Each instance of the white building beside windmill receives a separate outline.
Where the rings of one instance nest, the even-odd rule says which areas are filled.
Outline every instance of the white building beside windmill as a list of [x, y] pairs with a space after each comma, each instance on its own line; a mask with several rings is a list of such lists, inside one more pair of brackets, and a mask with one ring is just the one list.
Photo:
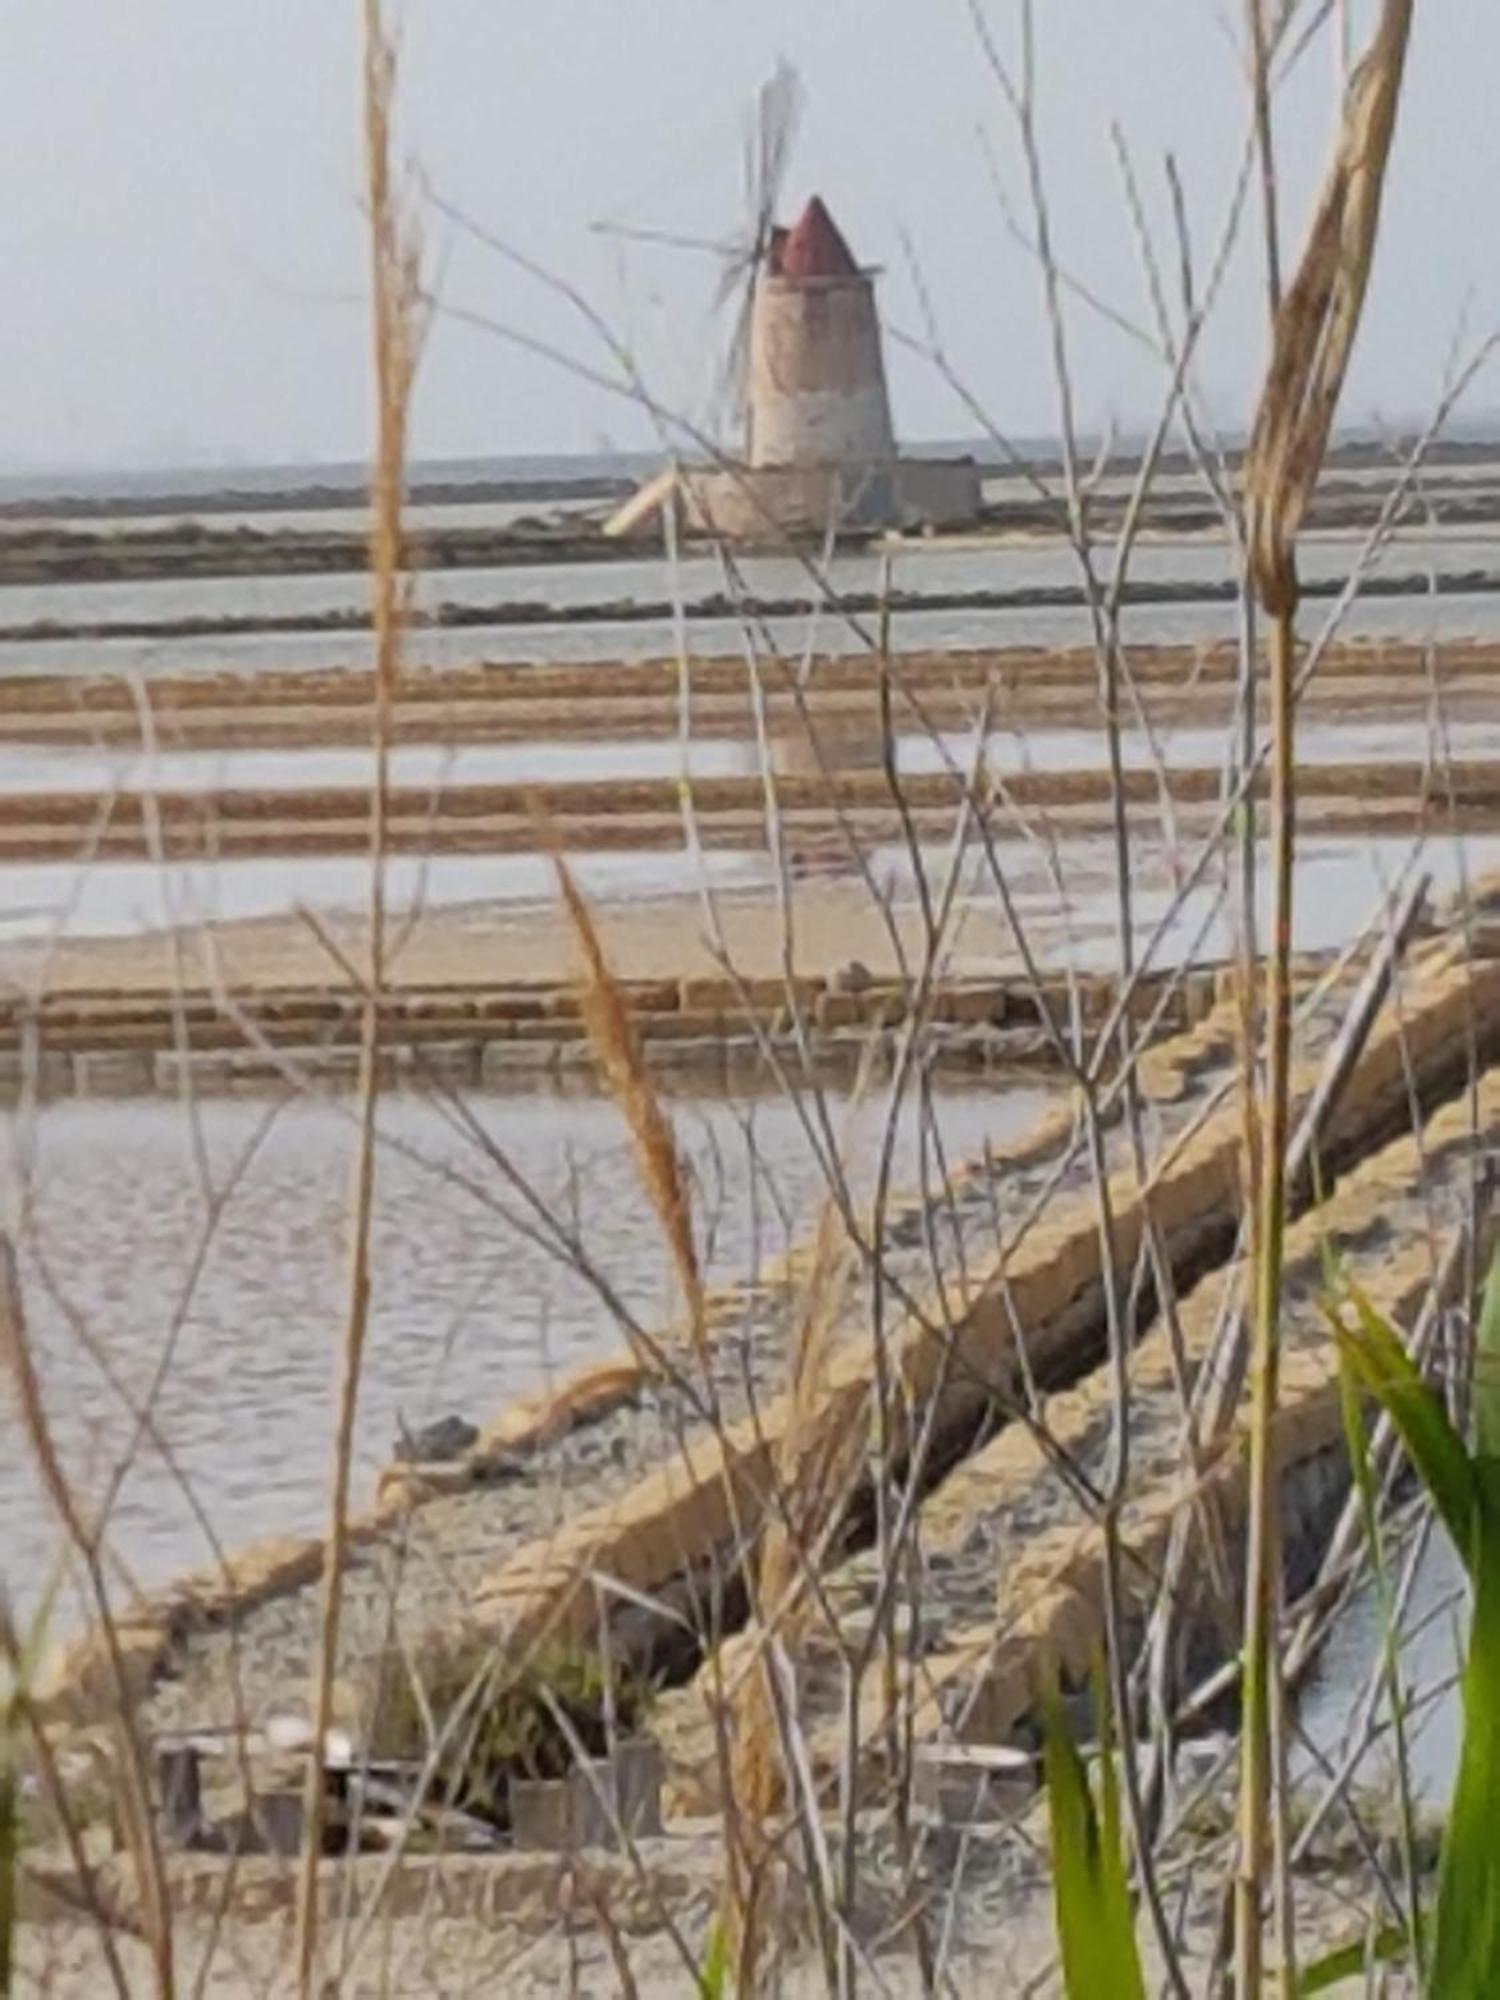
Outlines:
[[972, 461], [901, 456], [895, 442], [875, 292], [875, 272], [858, 264], [823, 202], [814, 195], [792, 229], [773, 229], [765, 257], [754, 273], [749, 322], [743, 455], [739, 460], [711, 467], [673, 466], [634, 496], [605, 527], [611, 536], [643, 531], [668, 500], [681, 508], [686, 529], [747, 544], [964, 525], [978, 517], [981, 495], [979, 467]]

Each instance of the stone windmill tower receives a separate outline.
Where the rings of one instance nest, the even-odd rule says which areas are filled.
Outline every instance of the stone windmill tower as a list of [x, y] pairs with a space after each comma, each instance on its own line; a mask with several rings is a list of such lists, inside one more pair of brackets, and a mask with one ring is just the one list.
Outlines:
[[690, 529], [737, 542], [767, 544], [967, 525], [978, 516], [981, 500], [979, 472], [972, 460], [914, 457], [897, 451], [876, 298], [876, 271], [859, 264], [824, 202], [814, 194], [791, 227], [768, 226], [750, 276], [740, 328], [731, 347], [732, 385], [744, 415], [739, 465], [680, 472], [674, 486]]
[[896, 447], [875, 292], [875, 271], [859, 264], [823, 201], [814, 194], [790, 229], [776, 222], [776, 209], [802, 98], [794, 71], [781, 64], [761, 95], [747, 158], [748, 227], [719, 245], [610, 226], [612, 232], [713, 250], [725, 264], [716, 303], [737, 308], [720, 388], [741, 436], [711, 463], [673, 463], [649, 482], [605, 523], [606, 536], [652, 533], [657, 514], [670, 504], [688, 533], [760, 545], [969, 524], [980, 511], [979, 471], [971, 459], [929, 459], [900, 454]]
[[874, 272], [860, 267], [822, 200], [814, 194], [790, 230], [777, 230], [756, 283], [751, 313], [746, 394], [746, 463], [752, 468], [857, 466], [871, 473], [890, 469], [896, 453], [875, 295]]

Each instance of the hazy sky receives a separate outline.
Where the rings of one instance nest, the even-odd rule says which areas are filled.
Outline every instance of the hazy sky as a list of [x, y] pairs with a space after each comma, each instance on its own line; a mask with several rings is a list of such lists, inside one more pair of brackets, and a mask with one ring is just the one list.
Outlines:
[[[358, 0], [0, 0], [1, 467], [360, 457], [369, 433], [358, 172]], [[999, 424], [1020, 434], [1052, 433], [1057, 419], [1034, 264], [1005, 230], [991, 173], [1024, 205], [1024, 185], [1008, 119], [959, 0], [406, 0], [402, 138], [437, 190], [516, 247], [580, 287], [630, 339], [662, 399], [694, 408], [706, 388], [712, 260], [685, 252], [610, 248], [587, 225], [610, 213], [646, 227], [731, 233], [741, 218], [740, 119], [779, 52], [800, 67], [810, 99], [786, 203], [821, 190], [862, 258], [881, 264], [887, 318], [914, 331], [920, 322], [902, 234], [913, 242], [953, 362]], [[1240, 0], [1040, 0], [1040, 122], [1062, 256], [1094, 288], [1134, 316], [1146, 307], [1108, 131], [1117, 118], [1138, 163], [1154, 226], [1166, 232], [1163, 153], [1175, 152], [1189, 188], [1197, 256], [1209, 262], [1244, 143], [1245, 115], [1231, 32]], [[1375, 294], [1345, 415], [1400, 420], [1427, 408], [1461, 324], [1474, 338], [1499, 325], [1500, 9], [1493, 0], [1443, 0], [1420, 10]], [[547, 362], [451, 321], [437, 326], [423, 373], [417, 443], [428, 454], [481, 454], [649, 443], [634, 411]], [[596, 363], [603, 357], [571, 307], [434, 217], [428, 243], [447, 297]], [[1129, 340], [1078, 304], [1069, 311], [1083, 419], [1139, 427], [1154, 414], [1160, 375]], [[1249, 235], [1204, 351], [1203, 386], [1225, 424], [1241, 415], [1263, 351], [1258, 261]], [[1331, 126], [1333, 57], [1314, 49], [1282, 106], [1288, 229], [1294, 241]], [[960, 435], [973, 428], [928, 363], [893, 346], [889, 359], [899, 428], [908, 437]], [[1015, 0], [990, 0], [997, 35], [1012, 38]], [[1500, 410], [1500, 384], [1484, 381], [1473, 408]]]

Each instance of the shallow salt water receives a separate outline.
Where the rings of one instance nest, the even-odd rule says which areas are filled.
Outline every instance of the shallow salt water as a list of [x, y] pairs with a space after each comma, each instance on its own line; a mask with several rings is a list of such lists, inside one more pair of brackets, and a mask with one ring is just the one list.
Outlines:
[[[368, 896], [368, 863], [354, 857], [265, 857], [195, 862], [36, 863], [0, 866], [0, 942], [135, 934], [169, 925], [192, 927], [285, 914], [301, 907], [326, 912], [361, 910]], [[1430, 871], [1439, 897], [1457, 888], [1463, 864], [1474, 875], [1500, 867], [1500, 836], [1469, 836], [1462, 842], [1414, 828], [1413, 835], [1339, 839], [1305, 836], [1301, 845], [1295, 936], [1299, 948], [1318, 949], [1348, 942], [1407, 868]], [[1113, 856], [1102, 839], [1070, 837], [1055, 850], [1066, 896], [1060, 900], [1048, 854], [1039, 841], [996, 840], [992, 851], [1005, 868], [1018, 912], [1034, 943], [1053, 961], [1101, 970], [1117, 963]], [[1140, 827], [1134, 849], [1137, 930], [1142, 943], [1155, 938], [1153, 964], [1169, 964], [1187, 952], [1222, 958], [1235, 948], [1227, 909], [1221, 908], [1222, 856], [1172, 912], [1176, 887], [1201, 852], [1202, 832], [1184, 834], [1169, 852], [1158, 822]], [[473, 906], [476, 911], [555, 903], [555, 881], [547, 857], [532, 853], [491, 856], [393, 857], [387, 864], [387, 901], [397, 917], [415, 910]], [[587, 894], [600, 901], [692, 896], [705, 884], [723, 893], [768, 889], [775, 877], [770, 855], [762, 850], [709, 850], [701, 855], [670, 850], [583, 852], [569, 858]], [[881, 845], [865, 850], [869, 875], [907, 898], [915, 894], [911, 856], [903, 846]], [[967, 897], [993, 907], [998, 896], [987, 862], [972, 848], [965, 872]], [[921, 851], [928, 883], [941, 884], [951, 863], [948, 850], [929, 846]]]
[[[367, 785], [373, 780], [373, 754], [360, 746], [182, 751], [106, 747], [46, 748], [0, 743], [0, 796], [58, 792], [254, 790]], [[428, 787], [436, 798], [448, 789], [469, 784], [645, 778], [753, 776], [762, 769], [759, 748], [750, 738], [696, 737], [685, 744], [669, 736], [645, 738], [517, 741], [458, 745], [398, 744], [390, 750], [390, 782], [397, 787]], [[1305, 722], [1298, 735], [1299, 763], [1421, 761], [1428, 753], [1428, 731], [1421, 720], [1360, 719]], [[989, 727], [984, 758], [989, 769], [1005, 772], [1102, 769], [1108, 758], [1103, 727], [1010, 727], [997, 718]], [[1169, 768], [1222, 767], [1231, 738], [1227, 726], [1181, 726], [1160, 719], [1150, 741], [1136, 729], [1122, 734], [1122, 758], [1128, 769], [1152, 768], [1158, 755]], [[895, 745], [897, 768], [904, 772], [968, 771], [976, 753], [974, 730], [901, 735]], [[880, 734], [827, 726], [818, 733], [823, 756], [833, 769], [877, 769], [885, 756]], [[1454, 761], [1500, 756], [1500, 724], [1466, 713], [1449, 724], [1447, 754]], [[804, 742], [772, 745], [772, 769], [784, 763], [808, 774], [818, 765]]]
[[[365, 787], [374, 781], [373, 753], [361, 746], [148, 752], [109, 748], [63, 749], [0, 745], [0, 796], [61, 791], [251, 791], [333, 786]], [[685, 768], [693, 776], [754, 775], [761, 767], [754, 742], [708, 738], [686, 744], [659, 738], [638, 740], [524, 741], [461, 745], [397, 744], [390, 751], [389, 776], [392, 787], [431, 787], [435, 797], [455, 786], [489, 783], [677, 777]]]
[[[368, 665], [369, 634], [310, 631], [215, 637], [10, 640], [0, 643], [0, 675], [41, 673], [174, 673], [227, 670], [264, 671]], [[405, 637], [405, 658], [411, 666], [541, 662], [618, 663], [676, 657], [679, 636], [671, 620], [601, 621], [588, 623], [546, 622], [414, 630]], [[1077, 648], [1091, 644], [1090, 615], [1080, 606], [1027, 609], [899, 610], [891, 618], [891, 645], [898, 652], [969, 648]], [[1500, 594], [1457, 594], [1358, 600], [1338, 622], [1342, 635], [1426, 641], [1432, 637], [1493, 639], [1500, 628]], [[1127, 606], [1120, 626], [1128, 644], [1144, 645], [1231, 643], [1237, 634], [1237, 607], [1221, 600]], [[808, 653], [853, 654], [870, 651], [875, 630], [871, 613], [852, 619], [825, 611], [756, 621], [757, 646], [796, 660]], [[695, 656], [741, 656], [747, 642], [744, 621], [730, 617], [692, 617], [687, 628]], [[1311, 639], [1333, 608], [1322, 601], [1308, 604], [1302, 626]], [[266, 609], [277, 609], [282, 579], [267, 579]], [[80, 616], [76, 594], [68, 596], [67, 617]]]
[[[1366, 840], [1304, 839], [1300, 844], [1294, 900], [1293, 946], [1304, 951], [1332, 950], [1346, 944], [1371, 921], [1387, 899], [1409, 884], [1417, 872], [1431, 874], [1433, 895], [1440, 899], [1458, 890], [1465, 868], [1475, 876], [1500, 866], [1500, 836], [1469, 838], [1462, 845], [1435, 835], [1424, 840], [1380, 837]], [[1206, 886], [1195, 889], [1172, 917], [1153, 956], [1153, 964], [1172, 964], [1192, 949], [1200, 958], [1221, 958], [1233, 953], [1234, 941], [1227, 911], [1221, 908], [1205, 930], [1202, 926], [1214, 893]], [[1171, 890], [1149, 882], [1137, 902], [1140, 929], [1153, 935], [1173, 900]], [[1263, 865], [1258, 882], [1260, 936], [1267, 936], [1270, 919], [1270, 871]]]
[[[1414, 1797], [1427, 1807], [1441, 1807], [1448, 1797], [1457, 1768], [1463, 1721], [1456, 1688], [1449, 1685], [1461, 1662], [1467, 1615], [1461, 1568], [1455, 1553], [1438, 1529], [1422, 1556], [1402, 1627], [1401, 1672], [1404, 1691], [1414, 1710], [1407, 1730], [1409, 1769]], [[1372, 1677], [1381, 1672], [1383, 1623], [1374, 1588], [1368, 1587], [1356, 1595], [1335, 1626], [1299, 1706], [1298, 1719], [1306, 1740], [1293, 1752], [1293, 1777], [1316, 1791], [1319, 1758], [1339, 1765], [1356, 1740]], [[1392, 1732], [1384, 1727], [1363, 1751], [1355, 1791], [1394, 1799], [1395, 1768]], [[1382, 1693], [1373, 1712], [1378, 1723], [1389, 1723], [1390, 1700]], [[1405, 1566], [1399, 1558], [1392, 1569], [1393, 1590]]]
[[[1333, 950], [1352, 941], [1417, 874], [1430, 874], [1432, 895], [1439, 899], [1457, 890], [1465, 874], [1473, 878], [1500, 867], [1500, 836], [1467, 837], [1461, 842], [1436, 835], [1338, 840], [1304, 835], [1300, 845], [1292, 930], [1297, 950]], [[1107, 844], [1097, 839], [1062, 844], [1057, 855], [1067, 896], [1061, 901], [1049, 876], [1037, 874], [1037, 850], [996, 842], [995, 853], [1002, 868], [1026, 868], [1014, 877], [1015, 903], [1040, 961], [1098, 972], [1120, 965], [1114, 859]], [[1190, 835], [1169, 855], [1156, 828], [1134, 844], [1132, 872], [1134, 915], [1140, 965], [1161, 968], [1191, 958], [1211, 962], [1231, 957], [1236, 947], [1232, 906], [1224, 892], [1224, 858], [1212, 862], [1192, 889], [1178, 888], [1201, 849], [1201, 840]], [[867, 862], [874, 880], [904, 887], [912, 881], [910, 856], [897, 846], [872, 849]], [[993, 906], [998, 898], [989, 864], [976, 854], [966, 861], [961, 900]], [[1270, 882], [1263, 843], [1258, 883], [1258, 917], [1263, 937], [1269, 920]], [[941, 885], [948, 858], [933, 850], [926, 857], [929, 881]]]
[[[694, 604], [716, 593], [742, 593], [762, 599], [806, 599], [818, 589], [815, 572], [834, 590], [855, 593], [879, 590], [884, 558], [876, 551], [852, 550], [810, 565], [793, 557], [743, 555], [732, 583], [717, 556], [693, 555], [672, 564], [661, 558], [542, 562], [474, 569], [433, 569], [417, 575], [416, 604], [479, 607], [519, 604], [564, 611], [626, 602]], [[158, 622], [200, 617], [320, 616], [332, 612], [364, 611], [370, 602], [368, 578], [356, 570], [330, 573], [57, 582], [0, 586], [0, 624]], [[1076, 557], [1056, 538], [1014, 537], [982, 542], [937, 541], [901, 547], [890, 559], [893, 589], [926, 594], [1078, 587]], [[1130, 574], [1136, 581], [1218, 587], [1236, 576], [1233, 552], [1218, 537], [1158, 535], [1141, 538], [1131, 555]], [[1490, 568], [1500, 554], [1500, 535], [1479, 530], [1436, 537], [1411, 532], [1395, 535], [1370, 565], [1372, 574], [1423, 576], [1432, 567], [1452, 573]], [[1363, 537], [1309, 534], [1301, 545], [1299, 566], [1305, 582], [1342, 581], [1363, 547]], [[1095, 548], [1100, 575], [1108, 576], [1115, 549], [1107, 538]]]
[[[19, 864], [0, 867], [0, 941], [39, 937], [122, 935], [169, 926], [195, 926], [283, 914], [301, 906], [327, 912], [364, 908], [368, 895], [368, 862], [354, 855], [344, 857], [254, 858], [198, 862], [128, 862]], [[530, 853], [493, 856], [392, 857], [386, 864], [389, 907], [398, 917], [412, 910], [466, 904], [501, 905], [556, 901], [555, 876], [546, 857]], [[576, 877], [589, 895], [601, 899], [693, 893], [705, 879], [719, 889], [764, 886], [771, 878], [764, 855], [726, 851], [696, 857], [667, 851], [643, 853], [615, 852], [569, 856]]]
[[[50, 527], [102, 536], [156, 534], [185, 527], [226, 534], [245, 530], [265, 534], [288, 531], [368, 536], [372, 520], [366, 505], [249, 508], [196, 510], [190, 505], [169, 512], [80, 516], [58, 515], [39, 502], [33, 514], [13, 517], [8, 524], [12, 530]], [[504, 501], [408, 502], [402, 513], [409, 529], [505, 528], [523, 520], [550, 520], [611, 511], [611, 502], [603, 499], [555, 495], [546, 497]]]
[[[343, 1324], [353, 1100], [329, 1096], [286, 1103], [257, 1098], [204, 1103], [196, 1135], [180, 1107], [154, 1100], [48, 1104], [30, 1124], [0, 1123], [0, 1209], [18, 1244], [26, 1308], [44, 1393], [66, 1464], [96, 1502], [170, 1348], [154, 1416], [172, 1465], [148, 1442], [121, 1494], [112, 1519], [112, 1542], [139, 1578], [158, 1581], [210, 1554], [183, 1485], [227, 1544], [281, 1530], [315, 1530], [324, 1514], [335, 1358]], [[366, 1493], [399, 1428], [454, 1410], [481, 1421], [555, 1372], [621, 1348], [622, 1339], [592, 1286], [541, 1248], [515, 1219], [521, 1207], [481, 1142], [439, 1101], [405, 1093], [385, 1099], [373, 1242], [372, 1311], [358, 1434], [359, 1491]], [[583, 1242], [599, 1271], [646, 1325], [663, 1326], [675, 1314], [669, 1268], [613, 1104], [590, 1095], [473, 1093], [466, 1100], [486, 1143], [500, 1147]], [[672, 1110], [696, 1183], [695, 1207], [711, 1280], [740, 1279], [813, 1223], [825, 1183], [795, 1109], [782, 1099], [683, 1095]], [[48, 1569], [58, 1541], [14, 1416], [0, 1404], [0, 1577], [25, 1604]], [[947, 1166], [1031, 1125], [1051, 1097], [1046, 1086], [996, 1080], [935, 1086], [932, 1100]], [[887, 1108], [874, 1098], [858, 1114], [848, 1156], [865, 1171], [877, 1152]], [[922, 1122], [908, 1105], [899, 1129], [897, 1186], [922, 1179]], [[211, 1227], [204, 1167], [222, 1209]]]

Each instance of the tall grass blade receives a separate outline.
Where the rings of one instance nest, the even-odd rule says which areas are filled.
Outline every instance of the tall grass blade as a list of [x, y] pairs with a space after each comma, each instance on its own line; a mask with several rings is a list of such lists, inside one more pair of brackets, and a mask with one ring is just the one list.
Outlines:
[[1471, 1389], [1476, 1456], [1483, 1458], [1500, 1458], [1500, 1247], [1492, 1259], [1483, 1293], [1476, 1327], [1472, 1390]]
[[1298, 2000], [1309, 2000], [1352, 1979], [1364, 1979], [1373, 1966], [1400, 1960], [1407, 1947], [1407, 1934], [1404, 1928], [1390, 1924], [1371, 1938], [1361, 1938], [1331, 1950], [1301, 1970], [1294, 1990]]
[[716, 1919], [710, 1930], [703, 1963], [697, 1976], [698, 2000], [723, 2000], [728, 1991], [730, 1957], [727, 1929], [721, 1917]]
[[18, 1872], [20, 1839], [19, 1816], [19, 1792], [11, 1717], [7, 1716], [0, 1728], [0, 1995], [9, 1994], [13, 1989], [15, 1932], [18, 1920]]
[[1496, 1837], [1496, 1813], [1500, 1795], [1500, 1458], [1486, 1457], [1474, 1461], [1476, 1491], [1475, 1528], [1469, 1557], [1475, 1597], [1469, 1647], [1462, 1683], [1463, 1734], [1458, 1772], [1442, 1849], [1432, 1984], [1433, 2000], [1484, 2000], [1500, 1991], [1500, 1843]]
[[1342, 1361], [1362, 1390], [1374, 1397], [1388, 1413], [1460, 1556], [1468, 1563], [1472, 1552], [1475, 1509], [1474, 1468], [1438, 1393], [1409, 1357], [1399, 1333], [1375, 1308], [1358, 1286], [1346, 1284], [1343, 1298], [1353, 1310], [1354, 1322], [1334, 1307], [1328, 1314]]
[[1097, 1809], [1086, 1770], [1068, 1729], [1055, 1689], [1044, 1703], [1045, 1737], [1044, 1765], [1052, 1843], [1055, 1913], [1068, 2000], [1146, 2000], [1121, 1841], [1118, 1791], [1108, 1736], [1101, 1737], [1102, 1807]]
[[1500, 1454], [1492, 1448], [1500, 1435], [1500, 1401], [1493, 1367], [1500, 1344], [1500, 1283], [1493, 1265], [1483, 1300], [1477, 1338], [1475, 1428], [1484, 1445], [1471, 1457], [1456, 1433], [1440, 1400], [1407, 1356], [1395, 1329], [1350, 1285], [1345, 1290], [1356, 1317], [1352, 1327], [1336, 1312], [1332, 1315], [1341, 1355], [1353, 1378], [1386, 1408], [1468, 1571], [1474, 1595], [1472, 1626], [1462, 1681], [1463, 1734], [1458, 1772], [1443, 1843], [1429, 1991], [1435, 2000], [1486, 2000], [1500, 1991], [1500, 1843], [1495, 1840], [1495, 1808], [1500, 1796]]
[[1415, 1828], [1410, 1777], [1406, 1709], [1401, 1670], [1400, 1619], [1390, 1579], [1380, 1515], [1377, 1480], [1353, 1371], [1347, 1364], [1340, 1369], [1341, 1410], [1346, 1444], [1374, 1582], [1378, 1614], [1382, 1674], [1389, 1704], [1397, 1781], [1401, 1846], [1406, 1892], [1406, 1932], [1414, 1965], [1421, 1972], [1425, 1966], [1423, 1925], [1417, 1877]]

